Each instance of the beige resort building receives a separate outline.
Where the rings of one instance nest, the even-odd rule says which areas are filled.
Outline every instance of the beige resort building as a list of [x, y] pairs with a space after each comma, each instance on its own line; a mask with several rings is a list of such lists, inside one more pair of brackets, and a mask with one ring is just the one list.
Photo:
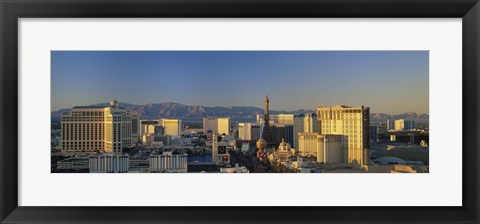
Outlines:
[[337, 135], [341, 135], [342, 137], [341, 147], [346, 149], [346, 162], [355, 164], [364, 165], [368, 165], [368, 158], [369, 138], [370, 108], [362, 106], [354, 108], [341, 105], [331, 107], [317, 107], [317, 116], [319, 124], [319, 130], [321, 135], [326, 135], [330, 134]]
[[73, 107], [69, 114], [62, 115], [61, 120], [61, 152], [64, 154], [77, 154], [81, 153], [90, 154], [99, 152], [116, 153], [122, 153], [122, 149], [132, 147], [137, 140], [138, 136], [138, 116], [137, 112], [129, 113], [123, 108], [119, 107], [117, 100], [112, 100], [109, 106], [105, 107], [79, 106]]

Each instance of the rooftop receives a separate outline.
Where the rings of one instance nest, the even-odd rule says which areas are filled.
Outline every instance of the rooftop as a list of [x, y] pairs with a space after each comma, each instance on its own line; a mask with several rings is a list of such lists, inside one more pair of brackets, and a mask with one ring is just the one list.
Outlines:
[[105, 106], [74, 106], [73, 109], [96, 109], [105, 108]]

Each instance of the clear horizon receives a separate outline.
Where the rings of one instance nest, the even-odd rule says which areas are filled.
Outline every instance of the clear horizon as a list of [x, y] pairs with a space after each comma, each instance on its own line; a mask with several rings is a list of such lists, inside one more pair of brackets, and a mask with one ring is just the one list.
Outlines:
[[319, 105], [325, 106], [344, 105], [355, 107], [363, 105], [371, 108], [371, 113], [400, 114], [411, 112], [428, 115], [428, 75], [429, 56], [428, 51], [51, 51], [52, 82], [51, 89], [51, 111], [78, 106], [91, 105], [108, 102], [114, 98], [120, 102], [141, 105], [152, 103], [174, 102], [186, 105], [197, 105], [211, 107], [253, 106], [263, 109], [263, 97], [268, 93], [270, 100], [270, 109], [276, 111], [293, 111], [301, 109], [314, 109]]

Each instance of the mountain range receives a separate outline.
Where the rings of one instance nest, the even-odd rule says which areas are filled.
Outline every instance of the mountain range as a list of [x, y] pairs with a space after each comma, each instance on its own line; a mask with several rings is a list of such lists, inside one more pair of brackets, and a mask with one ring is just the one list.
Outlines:
[[[248, 106], [219, 107], [195, 106], [171, 102], [165, 102], [165, 103], [138, 105], [126, 103], [119, 103], [119, 106], [124, 108], [128, 111], [135, 111], [139, 113], [141, 119], [170, 118], [193, 119], [200, 119], [204, 117], [217, 117], [228, 116], [232, 118], [232, 120], [255, 120], [257, 114], [263, 114], [263, 109], [258, 107]], [[424, 121], [428, 122], [429, 114], [418, 114], [413, 112], [394, 115], [379, 113], [371, 113], [371, 121], [382, 121], [390, 119], [406, 119], [418, 121]], [[313, 113], [316, 111], [310, 109], [299, 109], [301, 110], [289, 111], [277, 111], [271, 110], [270, 114], [291, 113], [298, 114]], [[52, 122], [58, 122], [62, 114], [68, 113], [71, 109], [62, 109], [51, 112], [51, 118]], [[101, 104], [89, 105], [104, 107], [108, 106], [108, 103], [99, 103]]]

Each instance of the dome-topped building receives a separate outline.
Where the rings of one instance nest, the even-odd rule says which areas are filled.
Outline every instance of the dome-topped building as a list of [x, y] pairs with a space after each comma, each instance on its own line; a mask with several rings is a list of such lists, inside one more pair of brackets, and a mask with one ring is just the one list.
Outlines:
[[267, 142], [263, 139], [262, 138], [260, 139], [256, 142], [256, 146], [258, 150], [257, 153], [257, 158], [261, 159], [266, 156], [265, 150], [267, 146]]
[[266, 148], [267, 144], [267, 142], [263, 139], [262, 138], [260, 139], [256, 142], [256, 146], [258, 148], [256, 149], [263, 150]]
[[290, 144], [289, 144], [286, 142], [285, 141], [283, 137], [282, 140], [282, 141], [279, 145], [278, 150], [283, 150], [287, 151], [285, 150], [290, 150]]
[[283, 138], [282, 141], [279, 145], [277, 150], [275, 152], [276, 156], [281, 157], [279, 158], [284, 158], [292, 156], [294, 154], [294, 150], [292, 150], [291, 146], [288, 142], [287, 144]]
[[117, 102], [114, 98], [112, 101], [110, 101], [109, 105], [110, 103], [110, 107], [118, 107], [119, 105], [118, 100]]

